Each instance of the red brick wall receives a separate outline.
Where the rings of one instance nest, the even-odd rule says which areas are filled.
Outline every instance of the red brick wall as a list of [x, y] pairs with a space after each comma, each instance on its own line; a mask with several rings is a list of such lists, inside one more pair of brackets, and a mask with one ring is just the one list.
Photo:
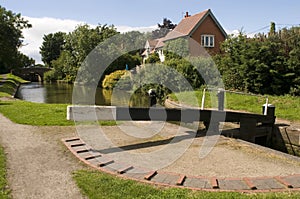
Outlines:
[[[220, 43], [224, 41], [226, 39], [225, 37], [220, 30], [217, 25], [210, 16], [207, 16], [206, 18], [197, 29], [198, 30], [195, 30], [191, 37], [193, 39], [196, 41], [201, 45], [201, 35], [214, 35], [214, 47], [212, 48], [204, 48], [211, 54], [221, 53], [220, 52]], [[191, 50], [191, 54], [194, 54], [193, 51], [192, 47]]]

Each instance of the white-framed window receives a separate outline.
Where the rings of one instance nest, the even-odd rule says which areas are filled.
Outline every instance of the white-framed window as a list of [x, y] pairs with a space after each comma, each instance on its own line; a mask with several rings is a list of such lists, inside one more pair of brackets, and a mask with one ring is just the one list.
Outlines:
[[201, 35], [201, 45], [204, 47], [214, 47], [214, 35]]

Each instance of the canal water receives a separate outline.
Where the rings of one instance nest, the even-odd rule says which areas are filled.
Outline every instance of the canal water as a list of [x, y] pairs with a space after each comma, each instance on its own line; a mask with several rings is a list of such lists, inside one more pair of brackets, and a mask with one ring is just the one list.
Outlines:
[[[73, 86], [72, 84], [58, 83], [43, 83], [33, 82], [28, 84], [22, 84], [19, 88], [16, 94], [16, 98], [22, 99], [22, 100], [40, 103], [59, 104], [72, 104], [72, 100]], [[141, 94], [132, 94], [128, 92], [124, 91], [115, 91], [114, 94], [113, 105], [125, 106], [144, 107], [149, 107], [149, 101], [148, 97]], [[112, 105], [112, 90], [102, 89], [103, 88], [98, 88], [95, 94], [95, 104], [98, 105], [108, 105], [106, 106]]]

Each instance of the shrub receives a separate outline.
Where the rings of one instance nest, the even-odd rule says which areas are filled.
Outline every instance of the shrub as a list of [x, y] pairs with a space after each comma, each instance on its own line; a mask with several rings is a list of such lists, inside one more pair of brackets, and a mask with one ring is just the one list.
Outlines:
[[110, 74], [105, 76], [105, 78], [102, 83], [102, 87], [106, 89], [113, 89], [117, 84], [118, 82], [118, 89], [125, 89], [130, 88], [131, 84], [130, 81], [130, 77], [129, 73], [131, 72], [124, 70], [118, 70]]

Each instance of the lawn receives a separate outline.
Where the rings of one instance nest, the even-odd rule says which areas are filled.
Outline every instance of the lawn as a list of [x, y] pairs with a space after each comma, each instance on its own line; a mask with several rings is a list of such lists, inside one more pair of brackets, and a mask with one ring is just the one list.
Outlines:
[[134, 198], [137, 199], [195, 199], [229, 199], [227, 198], [235, 199], [233, 198], [242, 199], [274, 199], [289, 198], [296, 199], [300, 198], [300, 193], [268, 193], [250, 194], [246, 194], [234, 192], [217, 192], [195, 191], [179, 188], [169, 188], [157, 187], [147, 184], [136, 182], [136, 181], [121, 179], [117, 177], [97, 171], [85, 170], [82, 170], [74, 172], [73, 176], [77, 184], [85, 195], [86, 195], [91, 199], [117, 199], [115, 198], [130, 199]]

